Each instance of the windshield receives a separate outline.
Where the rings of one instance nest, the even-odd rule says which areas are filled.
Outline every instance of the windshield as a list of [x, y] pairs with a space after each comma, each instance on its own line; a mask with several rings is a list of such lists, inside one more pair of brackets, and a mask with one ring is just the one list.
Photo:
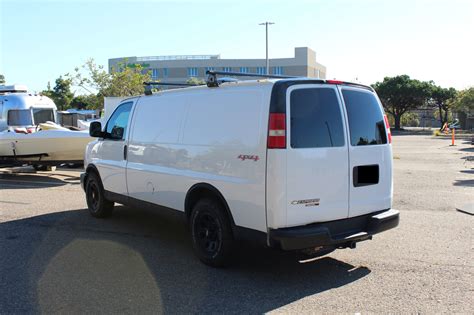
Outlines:
[[34, 121], [35, 125], [49, 121], [55, 122], [54, 115], [54, 113], [52, 109], [46, 109], [36, 108], [38, 109], [33, 109], [33, 113]]
[[29, 126], [33, 125], [32, 119], [31, 112], [30, 110], [9, 110], [8, 113], [8, 120], [7, 122], [9, 126]]

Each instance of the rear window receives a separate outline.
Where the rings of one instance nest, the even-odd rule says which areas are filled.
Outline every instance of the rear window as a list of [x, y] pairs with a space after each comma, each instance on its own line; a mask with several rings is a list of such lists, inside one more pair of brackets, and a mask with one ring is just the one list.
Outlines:
[[306, 89], [298, 89], [291, 92], [290, 99], [291, 121], [291, 148], [306, 148], [337, 147], [344, 146], [344, 132], [341, 112], [335, 89], [329, 88], [308, 88]]
[[383, 115], [378, 102], [374, 94], [366, 92], [360, 91], [343, 89], [342, 92], [348, 116], [351, 142], [352, 146], [387, 144], [387, 139]]
[[32, 119], [31, 112], [28, 108], [28, 110], [9, 110], [8, 113], [7, 123], [11, 126], [30, 126], [33, 124]]

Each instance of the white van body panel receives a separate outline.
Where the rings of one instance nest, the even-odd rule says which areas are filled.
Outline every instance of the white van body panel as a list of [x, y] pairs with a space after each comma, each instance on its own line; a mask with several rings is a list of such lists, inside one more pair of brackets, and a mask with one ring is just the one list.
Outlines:
[[[124, 149], [128, 144], [128, 139], [130, 132], [130, 128], [128, 127], [125, 131], [123, 140], [99, 139], [90, 143], [86, 150], [86, 156], [88, 160], [86, 164], [93, 163], [98, 170], [101, 178], [104, 189], [108, 191], [126, 196], [128, 196], [126, 173], [126, 168], [127, 162], [124, 158]], [[129, 127], [130, 125], [137, 100], [137, 98], [127, 99], [117, 106], [117, 108], [122, 105], [131, 102], [133, 103], [128, 122]], [[105, 130], [106, 126], [103, 127]]]
[[286, 169], [287, 197], [287, 221], [285, 227], [302, 225], [312, 223], [330, 221], [347, 218], [349, 214], [348, 203], [349, 194], [348, 179], [348, 159], [347, 136], [343, 147], [292, 148], [290, 141], [291, 137], [291, 93], [296, 90], [303, 89], [328, 89], [332, 90], [338, 101], [337, 105], [340, 112], [340, 117], [344, 134], [346, 133], [344, 114], [336, 85], [321, 85], [306, 84], [302, 85], [295, 85], [287, 89], [287, 116], [287, 165]]
[[[392, 170], [393, 166], [392, 147], [390, 143], [375, 145], [355, 146], [351, 145], [349, 139], [349, 171], [349, 185], [350, 189], [349, 196], [349, 217], [354, 217], [359, 216], [373, 212], [387, 209], [391, 209], [393, 196], [393, 177]], [[354, 187], [354, 175], [353, 168], [360, 165], [379, 165], [379, 180], [378, 184], [356, 187]], [[340, 88], [341, 92], [345, 90], [350, 90], [375, 95], [375, 93], [370, 91], [358, 88], [344, 86]], [[380, 112], [384, 113], [382, 105], [378, 97], [376, 97]]]
[[267, 151], [267, 190], [266, 194], [267, 204], [267, 222], [269, 230], [287, 226], [287, 186], [286, 181], [287, 171], [286, 173], [287, 165], [287, 154], [285, 149], [273, 149]]
[[184, 91], [169, 91], [140, 99], [135, 110], [128, 153], [127, 178], [129, 196], [135, 198], [163, 206], [183, 211], [187, 192], [194, 184], [203, 183], [212, 185], [221, 193], [228, 204], [236, 225], [266, 232], [265, 189], [266, 151], [266, 135], [271, 84], [249, 85], [242, 84], [234, 87], [222, 86], [217, 89], [195, 88]]
[[[390, 209], [392, 205], [393, 190], [392, 185], [392, 150], [391, 145], [379, 145], [367, 147], [350, 147], [350, 170], [359, 165], [365, 165], [376, 164], [380, 165], [379, 172], [379, 183], [376, 185], [371, 185], [359, 187], [350, 186], [349, 213], [350, 217], [358, 216], [380, 210]], [[353, 172], [350, 172], [350, 183], [353, 183]]]

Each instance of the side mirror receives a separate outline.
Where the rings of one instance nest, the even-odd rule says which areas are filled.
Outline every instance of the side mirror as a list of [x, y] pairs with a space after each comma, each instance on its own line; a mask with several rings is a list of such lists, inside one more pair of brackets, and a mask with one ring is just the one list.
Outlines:
[[92, 137], [100, 138], [104, 136], [104, 134], [102, 131], [102, 127], [100, 122], [96, 121], [90, 123], [89, 131], [89, 135]]

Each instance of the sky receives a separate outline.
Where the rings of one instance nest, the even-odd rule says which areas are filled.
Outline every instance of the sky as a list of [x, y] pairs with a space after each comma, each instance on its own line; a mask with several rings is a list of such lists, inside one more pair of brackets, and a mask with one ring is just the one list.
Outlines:
[[294, 47], [309, 47], [316, 51], [316, 60], [327, 67], [327, 78], [372, 84], [386, 77], [404, 74], [420, 80], [432, 80], [438, 85], [460, 89], [474, 85], [474, 0], [468, 0], [330, 0], [295, 0], [183, 1], [71, 0], [67, 1], [0, 0], [0, 74], [4, 75], [8, 84], [25, 84], [33, 91], [41, 91], [61, 75], [72, 72], [90, 58], [105, 66], [109, 58], [136, 56], [220, 54], [222, 58], [265, 58], [265, 28], [257, 24], [266, 21], [276, 22], [269, 29], [269, 58], [283, 58], [294, 57]]

